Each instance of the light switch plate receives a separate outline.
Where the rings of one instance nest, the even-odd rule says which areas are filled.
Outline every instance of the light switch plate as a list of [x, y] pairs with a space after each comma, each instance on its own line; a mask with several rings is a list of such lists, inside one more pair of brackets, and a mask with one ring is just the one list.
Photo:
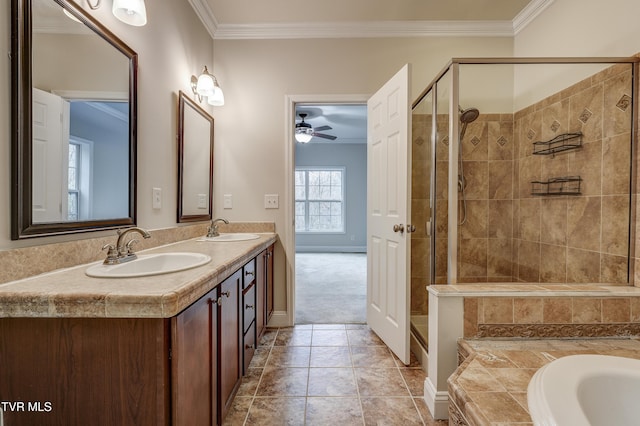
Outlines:
[[277, 194], [265, 194], [264, 199], [264, 205], [265, 209], [278, 209], [279, 207], [279, 195]]
[[233, 207], [233, 201], [232, 194], [224, 194], [223, 197], [223, 208], [226, 209], [232, 209]]
[[206, 209], [207, 207], [207, 194], [198, 194], [197, 203], [197, 208], [200, 209]]
[[152, 191], [152, 208], [155, 209], [160, 209], [161, 207], [162, 196], [162, 192], [161, 188], [153, 188]]

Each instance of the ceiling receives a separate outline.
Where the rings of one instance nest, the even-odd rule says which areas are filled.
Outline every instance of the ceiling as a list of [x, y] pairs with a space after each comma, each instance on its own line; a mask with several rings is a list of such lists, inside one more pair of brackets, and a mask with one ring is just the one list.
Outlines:
[[378, 21], [461, 20], [512, 20], [531, 0], [363, 0], [324, 0], [320, 2], [313, 0], [271, 0], [267, 1], [245, 0], [206, 0], [219, 24], [250, 24], [291, 22]]
[[310, 0], [188, 0], [212, 36], [217, 39], [273, 38], [317, 38], [451, 35], [512, 36], [555, 0], [330, 0], [317, 1]]

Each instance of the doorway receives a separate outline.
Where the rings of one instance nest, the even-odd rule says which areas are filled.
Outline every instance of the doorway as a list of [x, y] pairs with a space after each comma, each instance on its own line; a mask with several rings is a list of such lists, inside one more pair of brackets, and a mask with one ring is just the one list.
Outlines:
[[294, 103], [292, 110], [296, 119], [295, 123], [307, 133], [306, 138], [294, 138], [293, 163], [291, 169], [293, 192], [294, 247], [295, 311], [294, 321], [298, 324], [323, 324], [366, 323], [366, 241], [367, 153], [367, 110], [365, 102], [301, 102]]

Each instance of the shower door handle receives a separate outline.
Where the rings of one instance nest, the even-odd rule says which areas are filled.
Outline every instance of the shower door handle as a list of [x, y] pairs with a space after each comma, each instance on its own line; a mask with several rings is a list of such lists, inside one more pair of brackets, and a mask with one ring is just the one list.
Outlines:
[[404, 233], [404, 225], [402, 224], [395, 224], [393, 227], [393, 231], [397, 233], [397, 232]]

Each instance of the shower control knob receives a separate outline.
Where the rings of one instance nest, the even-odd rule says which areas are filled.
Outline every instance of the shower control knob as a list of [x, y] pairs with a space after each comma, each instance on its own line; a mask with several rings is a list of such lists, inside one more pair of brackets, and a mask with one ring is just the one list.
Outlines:
[[400, 232], [402, 234], [404, 231], [404, 225], [402, 224], [397, 224], [393, 226], [393, 231], [397, 233], [398, 232]]

